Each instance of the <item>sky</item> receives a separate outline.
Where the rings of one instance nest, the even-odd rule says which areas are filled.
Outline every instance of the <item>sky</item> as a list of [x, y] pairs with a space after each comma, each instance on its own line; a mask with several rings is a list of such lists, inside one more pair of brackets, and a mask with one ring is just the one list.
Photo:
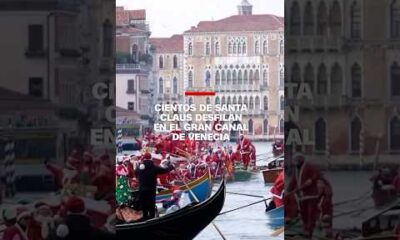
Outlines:
[[[129, 10], [138, 9], [146, 9], [147, 19], [150, 25], [151, 37], [168, 37], [174, 34], [180, 34], [187, 30], [192, 26], [196, 26], [200, 21], [217, 20], [237, 14], [237, 6], [242, 0], [117, 0], [116, 2], [117, 6], [122, 6]], [[273, 14], [279, 16], [284, 16], [284, 0], [248, 0], [253, 6], [253, 14]]]

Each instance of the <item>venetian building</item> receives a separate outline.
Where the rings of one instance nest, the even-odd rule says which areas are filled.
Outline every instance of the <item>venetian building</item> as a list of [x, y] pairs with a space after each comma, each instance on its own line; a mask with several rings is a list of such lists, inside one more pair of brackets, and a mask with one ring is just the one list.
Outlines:
[[184, 32], [184, 84], [185, 90], [197, 91], [202, 90], [215, 90], [217, 95], [210, 97], [186, 97], [185, 102], [194, 104], [207, 103], [228, 105], [235, 104], [246, 104], [250, 111], [244, 113], [242, 123], [248, 126], [249, 131], [245, 134], [254, 139], [262, 139], [278, 137], [283, 131], [283, 114], [284, 42], [283, 35], [284, 25], [282, 17], [266, 14], [258, 15], [252, 14], [252, 6], [247, 0], [243, 0], [238, 7], [238, 14], [217, 21], [202, 21], [197, 25]]
[[312, 99], [295, 100], [292, 105], [300, 106], [300, 128], [309, 130], [315, 144], [305, 147], [306, 152], [321, 164], [337, 165], [351, 163], [374, 163], [376, 159], [383, 161], [391, 161], [391, 154], [400, 152], [400, 123], [398, 101], [400, 94], [399, 82], [400, 78], [400, 63], [399, 46], [396, 42], [400, 36], [400, 1], [396, 0], [379, 1], [367, 0], [323, 0], [317, 1], [295, 0], [288, 0], [286, 11], [287, 36], [286, 81], [293, 83], [306, 83], [311, 87], [313, 95]]
[[169, 38], [150, 38], [150, 41], [153, 59], [153, 80], [154, 94], [153, 98], [155, 103], [168, 104], [176, 104], [183, 103], [183, 35], [174, 35]]

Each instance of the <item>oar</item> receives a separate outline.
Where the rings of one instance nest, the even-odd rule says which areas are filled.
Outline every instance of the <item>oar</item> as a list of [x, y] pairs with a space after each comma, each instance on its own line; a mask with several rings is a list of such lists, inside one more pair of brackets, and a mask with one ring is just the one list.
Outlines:
[[284, 232], [284, 227], [282, 227], [274, 231], [271, 235], [272, 237], [276, 237], [280, 235], [280, 234]]
[[251, 203], [252, 204], [247, 204], [247, 205], [235, 208], [221, 213], [218, 215], [224, 215], [224, 214], [232, 212], [238, 210], [254, 205], [259, 203], [264, 202], [271, 199], [272, 197], [264, 199]]

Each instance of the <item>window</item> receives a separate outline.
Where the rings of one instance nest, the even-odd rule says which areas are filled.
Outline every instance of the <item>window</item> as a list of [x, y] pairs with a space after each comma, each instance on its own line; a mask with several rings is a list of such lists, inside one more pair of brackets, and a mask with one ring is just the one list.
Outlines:
[[267, 135], [268, 133], [268, 120], [266, 119], [264, 119], [263, 124], [263, 131], [264, 135]]
[[176, 77], [174, 77], [173, 80], [173, 94], [177, 94], [178, 92], [178, 81]]
[[220, 85], [220, 72], [217, 70], [215, 74], [215, 85], [218, 85], [216, 86]]
[[324, 1], [321, 1], [318, 8], [317, 19], [317, 35], [322, 36], [327, 34], [328, 16], [326, 6]]
[[161, 55], [159, 58], [159, 67], [161, 70], [164, 66], [163, 62], [163, 58]]
[[354, 117], [351, 122], [350, 125], [350, 151], [353, 152], [358, 152], [360, 151], [361, 129], [362, 127], [360, 119], [358, 117]]
[[390, 21], [391, 37], [394, 38], [399, 38], [400, 36], [400, 0], [392, 0], [392, 2], [390, 8]]
[[290, 17], [289, 29], [289, 33], [294, 36], [302, 34], [301, 33], [301, 25], [300, 10], [299, 5], [297, 1], [295, 1], [291, 7], [290, 13], [291, 19]]
[[263, 74], [263, 82], [265, 86], [268, 86], [268, 73], [267, 69], [264, 69]]
[[220, 46], [219, 42], [216, 42], [215, 45], [215, 53], [218, 57], [220, 54]]
[[337, 63], [335, 63], [332, 68], [331, 73], [331, 94], [337, 96], [341, 96], [342, 94], [342, 70], [339, 64]]
[[135, 107], [134, 102], [128, 102], [128, 110], [130, 110], [134, 111], [135, 109]]
[[163, 84], [164, 86], [163, 80], [161, 77], [159, 80], [159, 93], [162, 94], [164, 93], [164, 91]]
[[241, 43], [238, 43], [238, 54], [241, 54], [242, 52], [242, 50]]
[[128, 86], [127, 91], [127, 93], [133, 93], [135, 92], [135, 88], [134, 81], [133, 79], [129, 79], [127, 82]]
[[280, 133], [284, 133], [284, 120], [285, 119], [281, 118], [279, 123], [279, 127]]
[[248, 108], [249, 108], [248, 99], [247, 95], [246, 97], [245, 95], [243, 102], [244, 105]]
[[352, 66], [351, 73], [351, 97], [356, 98], [360, 98], [362, 95], [362, 81], [361, 70], [360, 66], [356, 63]]
[[312, 93], [314, 92], [314, 71], [312, 65], [309, 63], [308, 63], [305, 69], [304, 76], [304, 82], [309, 86]]
[[268, 97], [266, 96], [264, 96], [264, 100], [263, 104], [264, 106], [264, 110], [267, 111], [268, 109]]
[[192, 105], [193, 103], [193, 98], [191, 96], [189, 99], [189, 104]]
[[280, 86], [284, 86], [284, 74], [285, 76], [284, 72], [284, 68], [281, 68], [280, 71], [280, 75], [279, 79], [280, 83]]
[[137, 60], [138, 54], [138, 46], [135, 44], [133, 44], [131, 49], [132, 53], [131, 52], [132, 56], [132, 59], [133, 63], [136, 63], [138, 59]]
[[233, 70], [232, 77], [232, 84], [235, 85], [237, 84], [237, 79], [236, 70]]
[[33, 78], [29, 78], [29, 95], [36, 97], [43, 97], [43, 79], [38, 77], [31, 77]]
[[249, 100], [249, 109], [253, 110], [254, 108], [254, 101], [253, 97], [250, 97]]
[[237, 100], [236, 96], [234, 96], [232, 102], [234, 105], [237, 104]]
[[279, 52], [282, 56], [284, 53], [284, 40], [280, 40]]
[[256, 55], [260, 54], [260, 46], [259, 41], [256, 41], [255, 44], [255, 53]]
[[228, 106], [231, 105], [231, 97], [229, 95], [227, 98], [227, 104]]
[[242, 96], [239, 96], [238, 99], [238, 104], [241, 105], [242, 105], [243, 101], [242, 100]]
[[326, 125], [325, 121], [321, 118], [320, 118], [316, 121], [315, 126], [315, 150], [318, 151], [325, 151], [326, 149]]
[[247, 47], [245, 41], [242, 45], [242, 53], [245, 54], [246, 54], [247, 50]]
[[226, 104], [225, 97], [224, 95], [221, 99], [221, 105], [225, 105]]
[[331, 8], [329, 15], [330, 21], [329, 19], [330, 25], [330, 31], [333, 36], [339, 36], [341, 33], [342, 23], [341, 10], [339, 2], [336, 0], [335, 0]]
[[318, 69], [317, 82], [317, 93], [321, 95], [326, 95], [327, 93], [327, 86], [328, 88], [327, 81], [327, 72], [326, 68], [324, 64], [321, 64]]
[[247, 70], [244, 70], [244, 75], [243, 80], [244, 78], [243, 84], [246, 85], [248, 84], [248, 74]]
[[227, 85], [230, 85], [231, 83], [231, 72], [229, 69], [227, 72]]
[[237, 50], [237, 46], [236, 43], [233, 43], [233, 49], [232, 53], [235, 54], [236, 54]]
[[254, 78], [253, 71], [254, 70], [250, 70], [249, 75], [249, 84], [252, 85], [253, 83]]
[[113, 48], [113, 39], [114, 35], [111, 22], [108, 19], [104, 22], [103, 27], [103, 56], [106, 57], [110, 57], [112, 56]]
[[188, 45], [188, 54], [189, 56], [193, 55], [193, 47], [191, 41]]
[[350, 27], [350, 37], [353, 39], [360, 39], [361, 37], [361, 16], [360, 9], [356, 1], [355, 0], [351, 6]]
[[399, 151], [400, 149], [400, 121], [398, 117], [396, 116], [397, 117], [393, 117], [390, 122], [389, 132], [390, 140], [390, 150], [395, 151]]
[[173, 67], [174, 69], [178, 68], [178, 59], [176, 55], [174, 55], [173, 60]]
[[304, 35], [313, 35], [314, 33], [314, 14], [313, 7], [310, 1], [308, 1], [305, 7], [304, 14]]
[[254, 78], [256, 86], [257, 85], [259, 85], [260, 74], [258, 68], [255, 72]]
[[221, 85], [225, 85], [226, 79], [225, 75], [225, 71], [223, 70], [221, 70]]
[[220, 98], [217, 96], [215, 99], [215, 104], [218, 105], [220, 104]]
[[232, 44], [233, 43], [229, 42], [228, 47], [228, 53], [231, 54], [232, 54], [233, 50], [232, 52]]
[[294, 83], [295, 83], [294, 91], [297, 92], [300, 84], [301, 82], [301, 71], [299, 65], [296, 63], [294, 63], [293, 67], [292, 65], [291, 82]]
[[256, 96], [255, 101], [255, 109], [260, 109], [260, 97], [258, 96]]
[[280, 110], [283, 111], [284, 111], [285, 105], [285, 103], [284, 96], [280, 96]]
[[211, 100], [210, 97], [207, 97], [206, 100], [206, 104], [208, 104], [206, 105], [211, 104]]
[[393, 97], [400, 97], [400, 68], [397, 62], [395, 62], [391, 65], [390, 74], [390, 79], [391, 85], [390, 83], [391, 95]]
[[43, 51], [44, 48], [43, 43], [44, 45], [43, 37], [44, 33], [43, 29], [43, 25], [39, 24], [35, 24], [33, 25], [29, 25], [28, 30], [29, 40], [28, 47], [29, 51], [34, 52], [38, 52]]
[[209, 71], [206, 71], [205, 78], [205, 85], [206, 87], [210, 87], [211, 85], [211, 75]]
[[193, 75], [192, 71], [189, 71], [188, 76], [188, 87], [191, 88], [193, 87]]
[[263, 43], [263, 54], [266, 55], [268, 54], [268, 43], [269, 42], [265, 41]]
[[208, 41], [205, 45], [205, 55], [208, 56], [211, 54], [210, 44]]
[[249, 134], [253, 134], [254, 130], [253, 127], [254, 129], [253, 125], [253, 121], [254, 120], [250, 119], [248, 121], [248, 126]]
[[242, 72], [240, 69], [238, 72], [238, 85], [242, 85], [243, 83]]

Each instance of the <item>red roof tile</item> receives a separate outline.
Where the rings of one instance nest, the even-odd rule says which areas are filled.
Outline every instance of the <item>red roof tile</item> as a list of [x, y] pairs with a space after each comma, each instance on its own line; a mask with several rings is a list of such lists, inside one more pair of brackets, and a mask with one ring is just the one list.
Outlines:
[[116, 10], [116, 24], [117, 26], [128, 25], [131, 19], [132, 20], [146, 20], [146, 10], [143, 9], [139, 10], [126, 10], [122, 7], [117, 7]]
[[184, 47], [183, 39], [183, 35], [174, 35], [169, 38], [150, 38], [150, 44], [154, 46], [156, 50], [157, 53], [183, 53]]
[[284, 25], [284, 21], [283, 17], [279, 17], [274, 15], [266, 14], [261, 15], [235, 15], [230, 17], [215, 21], [202, 21], [196, 26], [198, 27], [193, 27], [189, 30], [185, 31], [185, 33], [206, 32], [224, 32], [247, 31], [267, 31], [283, 29]]

